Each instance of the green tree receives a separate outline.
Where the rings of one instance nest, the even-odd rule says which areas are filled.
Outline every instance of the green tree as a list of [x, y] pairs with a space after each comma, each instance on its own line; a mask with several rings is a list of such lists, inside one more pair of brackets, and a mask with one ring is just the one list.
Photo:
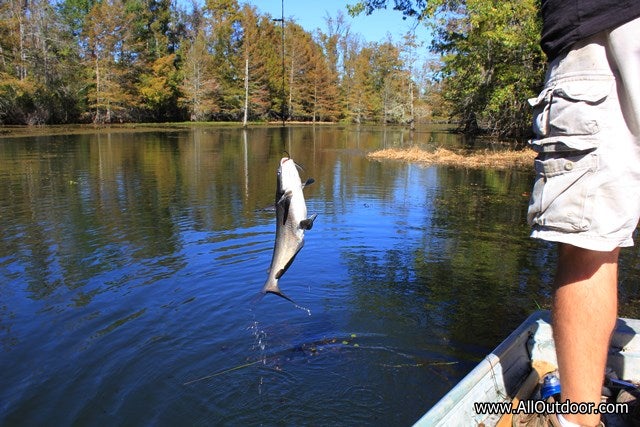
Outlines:
[[208, 27], [210, 31], [210, 52], [212, 56], [215, 76], [220, 87], [217, 93], [220, 98], [216, 101], [220, 106], [219, 119], [236, 120], [242, 118], [244, 102], [244, 68], [245, 63], [241, 48], [241, 39], [242, 35], [239, 6], [237, 0], [206, 0], [205, 9], [208, 14]]
[[133, 27], [133, 35], [139, 42], [140, 54], [147, 62], [152, 62], [171, 53], [169, 40], [171, 35], [170, 29], [171, 17], [170, 0], [129, 0], [127, 3], [128, 10], [136, 16]]
[[383, 43], [376, 44], [371, 61], [372, 74], [374, 90], [376, 94], [375, 105], [375, 109], [376, 119], [385, 123], [396, 123], [403, 120], [405, 115], [404, 111], [406, 106], [407, 92], [403, 87], [406, 76], [402, 68], [402, 63], [400, 59], [400, 50], [389, 40]]
[[[360, 49], [356, 52], [350, 52], [350, 56], [347, 61], [346, 70], [348, 77], [348, 91], [346, 100], [347, 108], [347, 116], [350, 121], [359, 124], [374, 120], [380, 110], [379, 94], [376, 90], [375, 84], [375, 80], [372, 69], [373, 60], [375, 53], [375, 45], [370, 45]], [[352, 49], [356, 46], [352, 44]]]
[[84, 24], [85, 17], [86, 17], [96, 1], [94, 0], [61, 0], [57, 6], [57, 10], [64, 25], [70, 30], [74, 37], [78, 37], [81, 35]]
[[89, 76], [88, 84], [90, 88], [88, 95], [89, 106], [92, 110], [92, 119], [94, 123], [110, 123], [114, 121], [130, 121], [132, 109], [136, 106], [137, 92], [134, 86], [136, 48], [130, 25], [134, 18], [132, 14], [127, 12], [119, 0], [105, 0], [93, 6], [86, 18], [83, 31], [87, 50], [85, 55]]
[[171, 53], [157, 58], [150, 64], [150, 68], [141, 75], [138, 85], [138, 92], [141, 98], [141, 103], [155, 121], [165, 121], [177, 116], [177, 101], [179, 97], [179, 73], [175, 66], [176, 54]]
[[[360, 114], [354, 114], [358, 97], [356, 93], [356, 72], [362, 44], [359, 38], [355, 35], [347, 33], [344, 37], [341, 38], [339, 44], [342, 58], [340, 70], [340, 89], [339, 94], [341, 113], [343, 120], [350, 122], [360, 123]], [[368, 62], [359, 61], [364, 64]]]
[[85, 106], [83, 81], [76, 76], [82, 75], [82, 69], [79, 46], [76, 38], [59, 16], [49, 0], [30, 1], [32, 10], [30, 14], [33, 52], [29, 56], [29, 67], [32, 75], [40, 87], [38, 96], [35, 100], [36, 107], [34, 112], [43, 123], [66, 123], [78, 120], [82, 110]]
[[48, 0], [34, 0], [27, 2], [13, 0], [0, 3], [0, 123], [31, 124], [57, 123], [77, 120], [81, 89], [77, 77], [79, 73], [77, 45]]
[[[404, 0], [395, 2], [395, 8], [406, 15], [426, 19], [435, 31], [431, 49], [442, 55], [443, 66], [440, 70], [443, 100], [447, 101], [453, 117], [458, 118], [466, 132], [475, 132], [481, 129], [495, 135], [520, 137], [530, 132], [530, 110], [525, 100], [536, 93], [543, 81], [544, 59], [539, 46], [540, 23], [538, 15], [539, 0], [435, 0], [428, 3], [424, 0]], [[370, 13], [374, 10], [386, 6], [387, 0], [363, 0], [350, 7], [350, 13]]]
[[37, 90], [37, 83], [29, 72], [28, 53], [30, 49], [28, 40], [29, 26], [28, 18], [29, 14], [28, 4], [21, 1], [13, 0], [0, 3], [0, 57], [1, 61], [0, 66], [0, 121], [4, 123], [25, 123], [29, 121], [29, 111], [33, 109], [34, 98]]

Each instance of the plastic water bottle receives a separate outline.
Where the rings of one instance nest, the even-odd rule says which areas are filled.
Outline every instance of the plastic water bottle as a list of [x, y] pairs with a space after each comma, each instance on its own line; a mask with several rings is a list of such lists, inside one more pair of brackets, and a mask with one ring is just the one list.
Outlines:
[[540, 391], [542, 400], [546, 400], [549, 396], [559, 395], [561, 390], [560, 381], [558, 377], [555, 373], [551, 373], [546, 375], [544, 379], [543, 384]]

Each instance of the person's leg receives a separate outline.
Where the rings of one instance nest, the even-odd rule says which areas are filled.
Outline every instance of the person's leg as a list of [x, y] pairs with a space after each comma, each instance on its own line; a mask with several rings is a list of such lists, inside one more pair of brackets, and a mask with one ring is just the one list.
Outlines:
[[[553, 331], [561, 383], [561, 401], [582, 402], [593, 402], [596, 406], [600, 401], [609, 342], [617, 318], [617, 265], [619, 249], [608, 252], [593, 251], [566, 244], [559, 244], [558, 266], [554, 283], [554, 294], [552, 312]], [[564, 414], [565, 419], [574, 423], [587, 426], [597, 426], [601, 416], [593, 414]]]

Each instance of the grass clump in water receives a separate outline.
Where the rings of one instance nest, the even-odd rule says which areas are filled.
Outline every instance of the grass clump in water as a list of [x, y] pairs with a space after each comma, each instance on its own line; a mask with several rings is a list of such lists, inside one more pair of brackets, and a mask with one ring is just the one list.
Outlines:
[[530, 149], [516, 150], [491, 151], [487, 150], [480, 152], [467, 152], [459, 153], [443, 148], [438, 148], [434, 151], [428, 151], [414, 146], [407, 148], [392, 148], [379, 150], [369, 153], [367, 157], [373, 160], [394, 160], [415, 163], [431, 164], [472, 168], [492, 168], [497, 169], [520, 168], [531, 168], [535, 157], [536, 153]]

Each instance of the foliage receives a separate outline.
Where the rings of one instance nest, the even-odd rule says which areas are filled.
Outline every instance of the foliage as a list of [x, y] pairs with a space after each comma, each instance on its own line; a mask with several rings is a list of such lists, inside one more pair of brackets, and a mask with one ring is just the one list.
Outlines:
[[[395, 0], [395, 8], [407, 16], [415, 16], [425, 20], [433, 29], [432, 50], [442, 56], [442, 65], [438, 72], [441, 83], [442, 96], [453, 116], [460, 121], [465, 131], [470, 132], [485, 130], [495, 135], [521, 137], [529, 132], [529, 108], [524, 101], [535, 94], [543, 81], [544, 58], [539, 46], [540, 24], [538, 14], [539, 0], [465, 0], [435, 0], [428, 2], [421, 0]], [[363, 0], [350, 7], [351, 14], [370, 13], [379, 8], [386, 7], [387, 0]]]
[[198, 121], [209, 120], [213, 115], [219, 111], [219, 106], [216, 101], [218, 97], [219, 84], [214, 73], [213, 59], [208, 53], [205, 33], [201, 30], [194, 40], [185, 49], [182, 53], [183, 57], [182, 72], [182, 83], [180, 87], [182, 95], [179, 99], [180, 105], [188, 110], [190, 121]]
[[330, 24], [330, 34], [308, 32], [292, 21], [276, 22], [268, 15], [260, 15], [254, 7], [239, 4], [237, 0], [207, 0], [202, 7], [194, 2], [189, 12], [173, 6], [169, 0], [9, 0], [0, 4], [0, 124], [30, 124], [91, 122], [95, 123], [184, 120], [239, 120], [246, 109], [247, 117], [254, 120], [284, 119], [310, 121], [382, 121], [392, 123], [407, 122], [408, 101], [402, 88], [410, 85], [411, 77], [399, 55], [403, 48], [392, 43], [365, 44], [351, 34], [342, 13]]
[[95, 4], [86, 16], [83, 32], [86, 45], [84, 57], [89, 75], [87, 82], [89, 106], [91, 110], [92, 119], [94, 123], [109, 123], [113, 121], [130, 121], [133, 109], [137, 106], [134, 89], [137, 64], [137, 52], [138, 48], [131, 24], [134, 20], [134, 14], [122, 7], [118, 0], [104, 0]]
[[[207, 0], [200, 5], [194, 1], [189, 12], [168, 0], [9, 0], [0, 3], [0, 124], [32, 124], [86, 122], [96, 123], [189, 120], [240, 120], [245, 116], [252, 120], [280, 120], [368, 122], [410, 124], [449, 112], [469, 130], [479, 126], [495, 134], [516, 134], [523, 129], [528, 111], [522, 101], [532, 94], [541, 80], [542, 56], [537, 45], [538, 21], [536, 0], [513, 1], [394, 0], [395, 9], [427, 21], [434, 31], [433, 50], [443, 56], [436, 68], [416, 69], [416, 50], [421, 41], [409, 34], [401, 41], [364, 42], [348, 28], [344, 14], [326, 18], [328, 31], [310, 33], [288, 18], [282, 23], [237, 0]], [[386, 0], [367, 0], [350, 7], [351, 13], [368, 13], [387, 4]]]

